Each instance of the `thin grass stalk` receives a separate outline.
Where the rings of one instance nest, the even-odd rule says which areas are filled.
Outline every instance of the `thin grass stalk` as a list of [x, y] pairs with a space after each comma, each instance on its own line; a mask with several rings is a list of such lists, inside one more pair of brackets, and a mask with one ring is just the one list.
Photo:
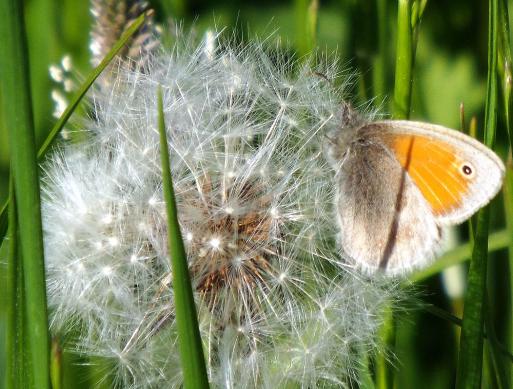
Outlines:
[[7, 318], [6, 325], [6, 371], [4, 384], [6, 388], [22, 388], [26, 386], [26, 382], [22, 373], [26, 364], [23, 343], [23, 317], [24, 313], [22, 281], [21, 276], [21, 265], [18, 254], [17, 224], [16, 217], [16, 206], [13, 181], [11, 175], [9, 193], [12, 205], [9, 209], [8, 213], [9, 225], [9, 241], [6, 274], [6, 292], [8, 296], [7, 300], [6, 313]]
[[[130, 27], [125, 32], [112, 48], [102, 61], [88, 76], [84, 82], [72, 98], [70, 103], [53, 127], [45, 140], [39, 149], [37, 155], [40, 160], [49, 149], [85, 95], [94, 82], [120, 51], [146, 20], [147, 13], [138, 17]], [[7, 215], [8, 201], [0, 208], [0, 246], [7, 230]]]
[[502, 356], [500, 355], [500, 351], [497, 346], [499, 343], [492, 318], [493, 316], [489, 305], [493, 302], [488, 293], [487, 299], [488, 303], [485, 308], [486, 310], [485, 315], [486, 333], [489, 341], [486, 344], [487, 353], [486, 354], [487, 363], [489, 366], [489, 379], [494, 383], [494, 387], [501, 389], [505, 389], [510, 386], [507, 385], [508, 379], [506, 372], [504, 368], [506, 364], [510, 366], [511, 362], [503, 363]]
[[[423, 307], [425, 311], [439, 318], [451, 323], [461, 328], [462, 324], [462, 320], [451, 313], [440, 308], [435, 305], [427, 305]], [[513, 363], [513, 354], [507, 349], [495, 340], [490, 340], [496, 342], [495, 346], [498, 351], [510, 362], [508, 363]], [[488, 339], [487, 333], [484, 331], [484, 339]]]
[[43, 143], [38, 150], [37, 157], [42, 158], [56, 139], [58, 135], [69, 119], [80, 102], [94, 82], [108, 65], [109, 65], [118, 53], [138, 30], [143, 24], [147, 17], [147, 13], [140, 15], [124, 33], [101, 62], [88, 76], [79, 89], [72, 98], [70, 103], [58, 120]]
[[376, 383], [375, 387], [378, 389], [385, 389], [393, 387], [392, 367], [387, 360], [386, 352], [395, 345], [395, 325], [392, 307], [391, 305], [383, 311], [384, 321], [379, 333], [381, 341], [387, 348], [388, 350], [377, 355], [375, 363], [376, 367]]
[[413, 76], [414, 51], [413, 48], [412, 9], [412, 0], [398, 0], [397, 33], [396, 61], [395, 70], [394, 101], [393, 113], [395, 118], [400, 119], [407, 119], [410, 113]]
[[[513, 147], [513, 100], [512, 96], [513, 80], [513, 59], [511, 51], [508, 4], [507, 0], [501, 0], [499, 3], [499, 16], [500, 20], [499, 27], [498, 65], [501, 84], [503, 109], [510, 146], [506, 166], [506, 175], [503, 193], [506, 223], [506, 227], [509, 233], [510, 239], [508, 247], [509, 260], [507, 266], [509, 274], [508, 281], [506, 287], [509, 291], [506, 303], [510, 305], [504, 310], [505, 314], [504, 320], [506, 321], [504, 326], [505, 330], [503, 336], [506, 347], [510, 350], [513, 350], [513, 164], [511, 154]], [[506, 371], [507, 380], [506, 385], [511, 386], [513, 383], [513, 367], [508, 363], [503, 366]]]
[[359, 389], [375, 389], [374, 381], [371, 373], [372, 369], [369, 365], [369, 355], [363, 348], [359, 350], [361, 357], [361, 365], [362, 367], [359, 376]]
[[[447, 252], [439, 258], [428, 268], [413, 273], [408, 279], [409, 282], [420, 282], [438, 274], [445, 269], [458, 264], [461, 264], [469, 260], [472, 257], [473, 243], [467, 243], [461, 244]], [[507, 228], [490, 234], [488, 237], [488, 248], [489, 252], [497, 251], [507, 248], [511, 240], [511, 233]]]
[[172, 180], [170, 169], [170, 163], [163, 106], [162, 89], [158, 88], [158, 124], [160, 136], [160, 145], [163, 186], [168, 225], [168, 243], [172, 270], [175, 307], [179, 348], [185, 389], [208, 388], [209, 386], [197, 316], [191, 281], [188, 268], [188, 262], [180, 230]]
[[185, 17], [187, 12], [187, 0], [161, 0], [159, 1], [165, 13], [168, 18], [175, 18], [177, 21]]
[[[483, 330], [487, 267], [489, 218], [490, 218], [488, 206], [478, 212], [474, 237], [474, 247], [468, 275], [468, 283], [464, 309], [462, 329], [460, 344], [456, 387], [468, 389], [473, 388], [477, 389], [481, 387], [483, 359]], [[485, 131], [484, 136], [486, 145], [492, 148], [494, 143], [497, 118], [498, 91], [497, 78], [497, 36], [498, 14], [498, 0], [489, 0], [488, 66], [487, 89], [485, 116]]]
[[2, 99], [5, 124], [8, 131], [9, 145], [11, 152], [11, 163], [17, 206], [16, 208], [23, 270], [26, 314], [26, 339], [30, 354], [28, 367], [22, 373], [34, 387], [45, 389], [50, 388], [49, 365], [49, 340], [46, 301], [46, 294], [39, 184], [30, 85], [27, 44], [23, 12], [23, 3], [17, 0], [2, 0], [0, 4], [0, 14], [1, 20], [0, 35], [5, 37], [0, 64], [0, 81], [4, 98]]
[[111, 360], [98, 356], [89, 356], [88, 361], [88, 365], [87, 374], [89, 381], [94, 383], [94, 389], [111, 389], [114, 387], [113, 382], [113, 377], [104, 373], [108, 372], [113, 370], [112, 362]]
[[311, 0], [307, 12], [307, 18], [306, 22], [307, 26], [308, 52], [313, 52], [317, 45], [318, 21], [319, 0]]
[[296, 50], [301, 57], [305, 57], [315, 49], [316, 46], [319, 0], [295, 0], [296, 33], [295, 32], [296, 43]]
[[[415, 56], [412, 21], [412, 0], [399, 0], [398, 5], [397, 28], [397, 44], [394, 95], [394, 117], [402, 119], [409, 117], [411, 102], [412, 79], [414, 55]], [[392, 388], [393, 382], [392, 370], [387, 361], [385, 353], [380, 353], [376, 358], [376, 387], [380, 389]], [[389, 348], [393, 347], [395, 335], [394, 321], [393, 314], [389, 313], [380, 331], [380, 336], [384, 344]]]
[[51, 345], [51, 365], [50, 370], [52, 389], [62, 389], [62, 380], [63, 376], [62, 363], [62, 351], [59, 340], [58, 338], [53, 338]]
[[[397, 45], [394, 96], [394, 117], [399, 118], [408, 118], [410, 109], [413, 65], [411, 14], [411, 0], [399, 0], [398, 5], [397, 28]], [[379, 389], [386, 389], [393, 387], [393, 380], [392, 369], [387, 360], [386, 354], [383, 352], [377, 355], [375, 363], [376, 369], [376, 387]], [[383, 344], [388, 348], [393, 348], [395, 334], [394, 321], [391, 307], [389, 307], [390, 312], [388, 313], [379, 335]]]
[[389, 36], [388, 29], [388, 0], [376, 0], [377, 17], [378, 29], [377, 27], [378, 34], [377, 38], [378, 42], [378, 51], [374, 61], [373, 72], [373, 84], [374, 96], [383, 98], [388, 92], [387, 82], [389, 53], [387, 49], [388, 47]]
[[[504, 201], [506, 225], [506, 231], [508, 235], [508, 239], [507, 243], [509, 259], [508, 263], [509, 271], [509, 301], [510, 305], [508, 310], [507, 308], [509, 323], [507, 337], [505, 340], [506, 347], [513, 352], [513, 325], [512, 321], [513, 303], [513, 155], [512, 157], [513, 148], [510, 146], [508, 157], [506, 164], [506, 174], [503, 193], [504, 197]], [[513, 383], [513, 369], [511, 365], [508, 365], [507, 368], [510, 371], [509, 378], [510, 387]]]

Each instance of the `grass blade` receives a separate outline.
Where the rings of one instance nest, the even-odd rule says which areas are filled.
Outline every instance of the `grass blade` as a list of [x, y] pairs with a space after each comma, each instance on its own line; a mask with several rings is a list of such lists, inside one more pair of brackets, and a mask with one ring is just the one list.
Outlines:
[[[507, 229], [509, 233], [509, 248], [508, 246], [509, 259], [507, 269], [509, 273], [506, 284], [500, 285], [509, 291], [508, 295], [505, 302], [507, 305], [504, 310], [505, 314], [503, 319], [505, 322], [500, 337], [504, 339], [506, 346], [509, 350], [513, 350], [513, 163], [512, 159], [513, 143], [513, 100], [512, 96], [513, 82], [512, 56], [511, 51], [509, 20], [508, 4], [507, 0], [499, 0], [498, 61], [499, 74], [501, 82], [502, 99], [504, 114], [510, 146], [506, 166], [506, 174], [503, 193], [506, 224]], [[505, 385], [507, 386], [513, 384], [513, 369], [510, 363], [502, 365], [505, 371], [506, 380]]]
[[398, 6], [397, 29], [397, 43], [396, 62], [395, 75], [394, 98], [394, 110], [393, 108], [394, 117], [398, 119], [406, 119], [409, 117], [411, 101], [411, 94], [413, 78], [413, 58], [414, 54], [413, 45], [412, 16], [411, 14], [412, 4], [411, 0], [398, 0]]
[[146, 18], [146, 13], [138, 17], [131, 26], [127, 29], [102, 61], [89, 75], [78, 91], [73, 97], [69, 105], [58, 120], [39, 149], [37, 155], [39, 159], [44, 155], [56, 138], [82, 99], [94, 82], [104, 70], [111, 62], [118, 53], [143, 24]]
[[[483, 356], [483, 334], [484, 308], [486, 293], [487, 259], [488, 251], [489, 206], [488, 206], [477, 213], [474, 240], [474, 248], [468, 276], [468, 284], [465, 302], [459, 353], [456, 388], [481, 388]], [[487, 146], [492, 147], [494, 143], [497, 117], [497, 101], [498, 97], [497, 72], [497, 35], [498, 13], [498, 0], [489, 0], [489, 9], [488, 64], [487, 91], [485, 117], [485, 142]]]
[[[102, 61], [88, 76], [71, 100], [69, 105], [55, 124], [47, 137], [39, 149], [37, 155], [39, 159], [43, 157], [55, 140], [60, 132], [67, 122], [87, 92], [94, 82], [115, 57], [118, 53], [138, 30], [146, 20], [146, 13], [137, 18], [134, 22], [125, 32]], [[7, 230], [7, 213], [8, 201], [0, 208], [0, 246]]]
[[8, 296], [6, 308], [7, 319], [6, 328], [6, 363], [5, 388], [22, 388], [27, 386], [23, 373], [26, 364], [23, 343], [24, 301], [22, 271], [21, 262], [18, 254], [17, 224], [15, 204], [14, 185], [11, 177], [9, 190], [10, 194], [10, 200], [13, 206], [9, 208], [8, 214], [9, 222], [9, 243], [7, 263], [7, 267], [6, 292]]
[[52, 389], [62, 389], [62, 350], [58, 339], [53, 337], [51, 345], [51, 368], [50, 366], [51, 377]]
[[170, 164], [163, 107], [162, 91], [159, 87], [158, 94], [158, 109], [161, 156], [163, 187], [166, 206], [168, 225], [168, 241], [173, 277], [173, 286], [178, 334], [178, 338], [185, 388], [205, 388], [209, 387], [197, 317], [194, 298], [188, 268], [188, 263], [180, 230], [170, 168]]
[[319, 5], [319, 0], [295, 0], [296, 32], [296, 48], [300, 56], [304, 56], [311, 53], [314, 49], [316, 44], [318, 11]]
[[4, 99], [2, 99], [5, 124], [8, 132], [14, 188], [17, 204], [16, 209], [23, 270], [26, 316], [27, 325], [25, 334], [30, 354], [28, 368], [20, 371], [34, 387], [45, 389], [50, 388], [49, 365], [49, 343], [43, 246], [39, 183], [30, 87], [27, 44], [22, 4], [19, 0], [2, 0], [0, 4], [0, 14], [2, 18], [0, 35], [8, 38], [4, 40], [2, 55], [0, 61], [0, 80]]
[[[443, 270], [451, 266], [465, 262], [471, 258], [473, 247], [471, 243], [464, 243], [449, 251], [439, 258], [428, 268], [413, 273], [409, 278], [409, 282], [420, 282], [439, 273]], [[500, 231], [490, 234], [488, 238], [488, 248], [489, 252], [495, 251], [506, 248], [510, 244], [511, 238], [511, 234], [508, 228]]]
[[374, 60], [373, 71], [373, 84], [374, 96], [382, 98], [387, 94], [388, 90], [387, 82], [388, 70], [388, 64], [389, 54], [387, 49], [388, 45], [388, 0], [377, 0], [376, 3], [377, 12], [378, 32], [377, 38], [378, 42], [378, 52]]
[[[399, 0], [398, 5], [397, 28], [397, 46], [394, 93], [394, 117], [404, 119], [409, 117], [410, 112], [413, 69], [416, 41], [414, 35], [421, 13], [418, 9], [417, 1], [413, 0]], [[379, 353], [376, 358], [376, 388], [383, 389], [393, 387], [393, 380], [392, 369], [388, 362], [384, 353]], [[395, 340], [395, 332], [394, 319], [391, 306], [390, 313], [384, 323], [380, 331], [380, 337], [383, 343], [389, 347], [393, 347]], [[417, 6], [417, 12], [412, 20], [412, 10], [413, 4]]]
[[[506, 327], [507, 329], [505, 343], [508, 348], [508, 350], [513, 351], [513, 330], [512, 326], [513, 314], [513, 236], [513, 157], [512, 155], [513, 149], [510, 145], [510, 150], [506, 166], [506, 174], [503, 193], [504, 193], [504, 202], [505, 210], [506, 228], [508, 235], [508, 249], [509, 259], [508, 263], [509, 267], [509, 307], [505, 308], [506, 318], [510, 324]], [[510, 371], [509, 378], [510, 384], [513, 384], [513, 369], [511, 365], [507, 366]]]

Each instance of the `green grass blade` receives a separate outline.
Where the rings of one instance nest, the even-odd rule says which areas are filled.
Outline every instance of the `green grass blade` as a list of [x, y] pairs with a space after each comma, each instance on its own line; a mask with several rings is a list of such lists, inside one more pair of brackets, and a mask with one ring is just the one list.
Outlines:
[[4, 384], [6, 388], [22, 388], [27, 386], [23, 373], [25, 364], [25, 356], [23, 344], [24, 300], [21, 262], [18, 253], [16, 206], [14, 191], [14, 185], [11, 177], [9, 190], [12, 207], [10, 207], [8, 212], [9, 224], [9, 243], [7, 263], [6, 291], [8, 296], [6, 310], [7, 319], [6, 328], [6, 371]]
[[[408, 280], [412, 282], [419, 282], [427, 279], [439, 273], [445, 269], [451, 266], [466, 262], [471, 258], [473, 246], [471, 243], [465, 243], [460, 245], [444, 254], [429, 267], [425, 269], [417, 271], [410, 276]], [[511, 240], [511, 234], [508, 228], [500, 231], [490, 234], [488, 238], [488, 249], [490, 252], [502, 249], [507, 248]]]
[[[393, 387], [393, 375], [392, 373], [393, 369], [390, 365], [385, 352], [380, 352], [376, 357], [375, 363], [376, 367], [375, 387], [378, 389], [385, 389]], [[392, 348], [395, 342], [395, 324], [392, 306], [386, 307], [384, 313], [383, 311], [384, 321], [380, 329], [379, 336], [384, 346], [388, 349]]]
[[[445, 310], [440, 308], [435, 305], [430, 304], [424, 306], [424, 310], [429, 313], [441, 319], [460, 327], [462, 326], [462, 320], [451, 313]], [[510, 351], [495, 340], [489, 340], [496, 342], [495, 345], [496, 349], [511, 363], [513, 363], [513, 354], [509, 352]], [[484, 340], [489, 338], [485, 331], [484, 336]]]
[[[55, 140], [60, 132], [67, 122], [85, 95], [94, 82], [115, 57], [118, 53], [138, 30], [146, 20], [146, 13], [137, 18], [131, 26], [127, 29], [102, 61], [88, 76], [77, 92], [76, 92], [68, 106], [51, 130], [49, 134], [39, 149], [37, 156], [39, 159], [43, 157]], [[0, 210], [0, 246], [7, 230], [7, 214], [6, 212], [8, 205], [7, 201]]]
[[501, 389], [506, 389], [506, 383], [508, 380], [504, 364], [510, 366], [511, 362], [504, 363], [501, 357], [499, 348], [496, 346], [499, 344], [492, 319], [493, 316], [490, 307], [489, 303], [493, 303], [488, 295], [488, 302], [485, 308], [487, 312], [485, 314], [486, 334], [489, 340], [486, 345], [487, 353], [485, 353], [486, 359], [489, 366], [489, 379], [492, 379], [496, 388]]
[[502, 93], [504, 109], [504, 114], [506, 121], [507, 131], [511, 148], [513, 149], [513, 105], [512, 92], [513, 76], [511, 47], [510, 38], [509, 19], [508, 4], [506, 0], [500, 0], [499, 5], [499, 16], [500, 20], [498, 34], [498, 64], [499, 74], [501, 78]]
[[312, 52], [315, 48], [317, 44], [318, 22], [318, 18], [319, 0], [311, 0], [307, 12], [307, 18], [306, 22], [307, 26], [307, 35], [309, 52]]
[[414, 59], [413, 40], [412, 17], [411, 8], [412, 10], [412, 0], [398, 0], [397, 35], [396, 64], [395, 71], [394, 100], [394, 108], [393, 110], [394, 118], [401, 119], [407, 119], [410, 113], [412, 84], [413, 80], [413, 67]]
[[[394, 118], [407, 119], [410, 113], [413, 73], [413, 66], [415, 54], [415, 48], [416, 40], [413, 36], [414, 29], [416, 26], [416, 22], [420, 16], [416, 15], [415, 22], [412, 19], [412, 5], [415, 3], [410, 0], [399, 0], [398, 5], [397, 28], [397, 45], [394, 93]], [[393, 369], [389, 364], [384, 353], [379, 353], [376, 358], [376, 387], [380, 389], [384, 389], [393, 387]], [[391, 312], [380, 330], [380, 337], [383, 343], [389, 347], [393, 347], [395, 340], [395, 330], [393, 314]], [[388, 308], [392, 311], [391, 307]]]
[[[489, 215], [489, 208], [488, 206], [477, 213], [474, 240], [474, 248], [468, 276], [468, 284], [465, 302], [460, 344], [456, 387], [468, 389], [473, 388], [477, 389], [481, 387], [483, 356], [483, 330], [487, 267]], [[497, 101], [498, 97], [497, 72], [497, 35], [498, 13], [498, 0], [489, 0], [488, 70], [485, 121], [485, 142], [487, 146], [492, 147], [494, 143], [497, 117]]]
[[200, 388], [209, 388], [208, 379], [204, 358], [201, 338], [199, 330], [194, 298], [188, 268], [188, 264], [179, 225], [171, 173], [162, 97], [162, 91], [159, 87], [158, 94], [158, 109], [161, 156], [163, 187], [166, 206], [168, 225], [168, 241], [173, 277], [173, 287], [180, 354], [184, 379], [184, 385], [185, 389]]
[[138, 30], [144, 22], [146, 18], [146, 13], [138, 17], [131, 26], [127, 29], [102, 61], [88, 76], [85, 81], [77, 92], [73, 97], [69, 105], [58, 120], [39, 149], [37, 157], [40, 158], [44, 155], [56, 138], [82, 99], [94, 82], [104, 70], [111, 62], [118, 53]]
[[296, 42], [296, 49], [300, 56], [304, 56], [310, 53], [316, 48], [317, 24], [319, 1], [317, 0], [295, 0], [296, 34], [295, 32]]
[[0, 36], [7, 37], [3, 43], [3, 49], [0, 61], [0, 83], [4, 98], [2, 99], [5, 124], [8, 132], [13, 180], [17, 204], [16, 208], [23, 270], [26, 314], [26, 337], [30, 355], [28, 369], [21, 373], [37, 388], [46, 389], [50, 387], [49, 366], [49, 341], [46, 302], [46, 294], [39, 184], [30, 86], [27, 45], [22, 4], [19, 0], [1, 0], [0, 5], [0, 13], [2, 21], [0, 29]]
[[389, 54], [387, 49], [389, 37], [388, 28], [388, 0], [376, 0], [377, 17], [378, 27], [377, 25], [378, 33], [377, 37], [378, 43], [378, 52], [374, 60], [373, 71], [373, 84], [374, 96], [380, 98], [385, 97], [388, 91], [387, 81], [388, 69], [388, 64]]
[[[510, 151], [506, 165], [506, 174], [503, 193], [504, 193], [504, 204], [505, 210], [506, 228], [508, 235], [508, 250], [509, 258], [508, 262], [509, 268], [509, 307], [505, 308], [506, 318], [510, 324], [506, 327], [507, 329], [505, 343], [509, 350], [513, 352], [513, 330], [512, 326], [513, 316], [513, 238], [513, 158], [512, 154], [513, 148], [510, 147]], [[507, 367], [510, 371], [509, 378], [510, 382], [513, 386], [513, 369], [511, 365]]]
[[2, 206], [0, 209], [0, 247], [7, 232], [8, 226], [8, 218], [7, 211], [9, 203], [8, 199]]
[[52, 389], [62, 389], [62, 351], [59, 340], [53, 337], [51, 345], [51, 364], [50, 368], [51, 376]]
[[[513, 100], [512, 96], [513, 82], [513, 76], [509, 21], [508, 3], [507, 0], [499, 0], [499, 18], [498, 65], [501, 84], [503, 109], [510, 146], [506, 166], [506, 174], [503, 192], [506, 224], [510, 239], [508, 251], [509, 255], [508, 268], [509, 276], [506, 284], [502, 286], [509, 291], [507, 298], [505, 302], [507, 305], [504, 310], [504, 330], [500, 335], [509, 350], [513, 350], [513, 164], [511, 152], [513, 151]], [[502, 364], [505, 371], [506, 380], [505, 385], [510, 387], [513, 383], [513, 369], [512, 364]]]

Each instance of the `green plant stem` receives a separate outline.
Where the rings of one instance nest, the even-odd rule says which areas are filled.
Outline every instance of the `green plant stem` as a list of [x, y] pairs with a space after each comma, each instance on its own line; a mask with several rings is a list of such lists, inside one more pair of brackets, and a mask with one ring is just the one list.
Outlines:
[[[503, 335], [501, 334], [508, 349], [513, 351], [513, 162], [512, 158], [513, 146], [513, 100], [512, 96], [513, 82], [512, 58], [511, 50], [508, 4], [507, 0], [499, 0], [499, 23], [498, 62], [499, 74], [501, 82], [502, 98], [504, 114], [510, 147], [509, 148], [508, 159], [506, 165], [506, 174], [503, 192], [506, 224], [510, 239], [508, 248], [509, 256], [509, 260], [507, 265], [509, 274], [505, 287], [510, 291], [507, 296], [505, 314], [503, 319], [505, 322]], [[507, 380], [505, 384], [511, 386], [513, 383], [513, 369], [511, 364], [504, 364], [505, 374]]]
[[394, 345], [395, 341], [395, 327], [392, 304], [390, 303], [388, 307], [386, 307], [383, 313], [384, 319], [383, 325], [381, 326], [379, 336], [383, 344], [387, 350], [378, 354], [376, 358], [376, 382], [375, 387], [378, 389], [386, 389], [392, 387], [393, 377], [386, 355], [386, 351]]
[[498, 62], [497, 64], [501, 81], [504, 110], [504, 114], [506, 121], [506, 125], [510, 146], [513, 150], [513, 104], [512, 93], [513, 75], [512, 64], [513, 58], [511, 52], [508, 5], [507, 0], [500, 0], [499, 5], [499, 16], [500, 20], [498, 34], [499, 34], [498, 41]]
[[41, 214], [38, 170], [31, 99], [27, 47], [23, 14], [23, 3], [17, 0], [1, 0], [0, 5], [1, 22], [0, 35], [4, 37], [3, 49], [0, 61], [0, 78], [3, 95], [2, 103], [5, 123], [8, 133], [15, 193], [17, 204], [16, 209], [23, 270], [27, 329], [26, 328], [27, 341], [30, 354], [28, 369], [18, 373], [27, 376], [31, 385], [41, 389], [50, 388], [49, 365], [49, 339], [48, 328]]
[[[513, 271], [513, 155], [512, 157], [513, 148], [510, 148], [506, 165], [506, 174], [503, 193], [504, 195], [504, 201], [506, 225], [506, 230], [508, 234], [508, 249], [509, 259], [508, 264], [509, 278], [508, 276], [509, 284], [509, 307], [505, 308], [506, 315], [505, 319], [509, 325], [506, 326], [505, 343], [509, 350], [513, 352]], [[513, 385], [513, 368], [509, 364], [506, 368], [510, 370], [509, 377], [510, 385]]]
[[[399, 0], [398, 5], [397, 28], [397, 45], [394, 93], [394, 118], [404, 119], [408, 118], [410, 113], [412, 81], [416, 39], [413, 38], [413, 30], [416, 26], [417, 21], [420, 19], [419, 13], [416, 14], [415, 21], [412, 18], [412, 0]], [[383, 352], [376, 356], [376, 387], [382, 389], [390, 388], [393, 384], [393, 377], [392, 370], [387, 362], [386, 357]], [[390, 312], [381, 329], [381, 338], [383, 343], [388, 347], [393, 347], [395, 340], [395, 335], [394, 320], [392, 312], [392, 306], [389, 307]]]
[[388, 52], [387, 48], [388, 40], [388, 0], [376, 0], [378, 31], [377, 39], [378, 41], [378, 52], [374, 60], [373, 73], [373, 81], [374, 95], [377, 97], [384, 97], [388, 91], [387, 85], [388, 63]]
[[[444, 254], [439, 258], [428, 268], [413, 273], [407, 280], [411, 282], [419, 282], [433, 276], [438, 274], [446, 268], [468, 261], [472, 255], [473, 244], [469, 243], [465, 243], [460, 245]], [[489, 252], [507, 248], [511, 240], [511, 234], [508, 228], [500, 231], [490, 234], [488, 238], [488, 248]]]
[[312, 52], [315, 50], [317, 43], [318, 21], [319, 0], [311, 0], [307, 12], [307, 18], [306, 22], [307, 26], [308, 51], [308, 52]]
[[185, 389], [208, 388], [209, 386], [197, 316], [188, 267], [188, 264], [180, 229], [170, 168], [170, 162], [163, 106], [162, 89], [158, 88], [158, 123], [160, 138], [162, 177], [168, 224], [168, 242], [173, 278], [173, 287], [180, 354], [184, 379], [184, 385]]
[[412, 13], [411, 15], [412, 0], [398, 0], [397, 37], [396, 62], [395, 73], [394, 98], [394, 106], [393, 113], [395, 118], [400, 119], [406, 119], [409, 117], [411, 102], [411, 94], [413, 78], [414, 53], [413, 46]]
[[6, 291], [8, 296], [8, 300], [6, 310], [7, 317], [6, 330], [6, 363], [5, 388], [22, 388], [27, 386], [24, 375], [19, 373], [24, 371], [25, 367], [25, 348], [23, 344], [24, 300], [22, 272], [21, 262], [19, 256], [18, 249], [17, 228], [16, 205], [13, 180], [11, 175], [9, 191], [12, 207], [9, 208], [8, 216], [9, 220], [9, 243], [7, 265]]
[[[459, 327], [463, 326], [462, 325], [462, 320], [449, 312], [445, 311], [445, 310], [438, 307], [430, 304], [425, 306], [424, 309], [427, 312], [437, 317], [453, 324]], [[500, 343], [496, 343], [496, 347], [500, 352], [503, 355], [509, 360], [509, 362], [513, 363], [513, 354], [509, 352], [509, 350], [501, 345]], [[484, 340], [489, 338], [485, 331], [484, 336]], [[496, 342], [496, 339], [489, 340]]]
[[62, 351], [59, 340], [58, 338], [53, 338], [51, 345], [51, 368], [50, 366], [51, 377], [52, 389], [62, 389]]
[[296, 35], [295, 33], [296, 41], [296, 49], [300, 56], [305, 56], [311, 53], [316, 47], [317, 25], [319, 2], [318, 0], [295, 0]]
[[[488, 206], [477, 213], [474, 240], [474, 247], [468, 275], [468, 285], [465, 300], [462, 329], [460, 344], [456, 387], [468, 389], [481, 387], [483, 356], [483, 330], [487, 267], [489, 216], [489, 208]], [[498, 96], [497, 75], [497, 35], [498, 13], [498, 0], [489, 0], [488, 72], [485, 118], [485, 144], [492, 148], [494, 143], [497, 115], [497, 100]]]

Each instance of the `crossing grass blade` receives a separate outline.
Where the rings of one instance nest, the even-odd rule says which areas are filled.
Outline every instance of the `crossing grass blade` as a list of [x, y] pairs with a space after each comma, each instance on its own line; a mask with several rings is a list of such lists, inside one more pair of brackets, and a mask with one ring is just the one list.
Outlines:
[[[428, 268], [413, 273], [408, 279], [411, 282], [419, 282], [427, 279], [439, 273], [445, 269], [455, 265], [463, 263], [471, 259], [473, 247], [471, 243], [466, 243], [460, 245], [449, 251], [439, 258]], [[488, 240], [488, 248], [489, 252], [500, 250], [507, 247], [511, 240], [511, 232], [507, 229], [489, 234]]]
[[163, 187], [166, 206], [168, 225], [168, 242], [173, 278], [173, 287], [178, 335], [178, 340], [184, 380], [184, 387], [188, 389], [205, 388], [209, 387], [201, 339], [198, 324], [196, 309], [188, 267], [187, 257], [185, 251], [178, 220], [177, 210], [170, 168], [170, 162], [163, 107], [162, 89], [158, 88], [158, 123], [160, 138], [161, 159]]
[[[143, 14], [137, 18], [134, 22], [125, 32], [102, 61], [88, 76], [71, 100], [69, 105], [55, 124], [44, 142], [39, 149], [37, 154], [38, 160], [43, 157], [55, 140], [83, 98], [94, 82], [108, 65], [109, 65], [118, 53], [145, 22], [147, 15]], [[0, 245], [1, 245], [7, 231], [7, 215], [8, 201], [0, 208]]]

